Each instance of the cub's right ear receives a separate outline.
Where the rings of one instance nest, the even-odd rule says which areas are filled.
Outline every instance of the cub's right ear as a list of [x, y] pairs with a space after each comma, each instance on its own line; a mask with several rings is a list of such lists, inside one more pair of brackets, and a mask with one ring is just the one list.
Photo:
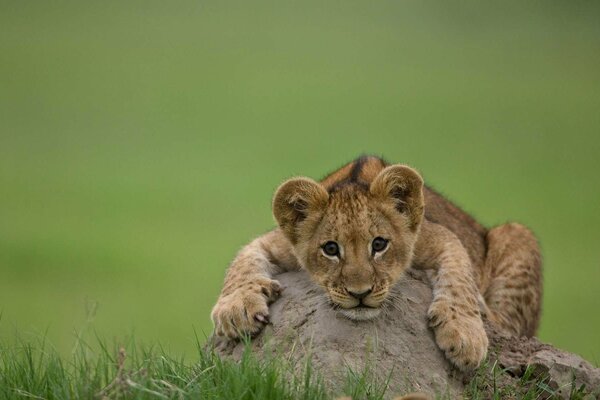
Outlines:
[[326, 206], [328, 202], [329, 195], [323, 186], [311, 179], [302, 177], [288, 180], [279, 186], [274, 196], [272, 207], [274, 217], [288, 239], [295, 244], [300, 233], [298, 229], [301, 222], [315, 219]]

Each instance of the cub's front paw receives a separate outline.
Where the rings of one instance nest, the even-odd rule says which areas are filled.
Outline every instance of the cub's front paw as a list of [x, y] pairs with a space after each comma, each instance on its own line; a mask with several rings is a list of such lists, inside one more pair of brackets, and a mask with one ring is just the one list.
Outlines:
[[211, 317], [215, 326], [215, 335], [222, 336], [232, 339], [238, 339], [245, 334], [256, 335], [269, 321], [269, 314], [268, 305], [280, 296], [282, 288], [278, 281], [266, 278], [253, 279], [255, 280], [242, 283], [239, 287], [226, 294], [221, 294], [211, 313]]
[[480, 315], [475, 311], [468, 312], [460, 309], [458, 305], [452, 304], [448, 302], [439, 300], [433, 302], [428, 312], [429, 324], [434, 329], [437, 345], [444, 351], [447, 358], [460, 369], [464, 371], [472, 370], [480, 365], [486, 355], [488, 347], [488, 339]]

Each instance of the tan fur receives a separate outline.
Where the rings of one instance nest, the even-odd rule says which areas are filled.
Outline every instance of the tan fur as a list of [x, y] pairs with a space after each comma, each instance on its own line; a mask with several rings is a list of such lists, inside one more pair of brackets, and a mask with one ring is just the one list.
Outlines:
[[[412, 168], [402, 165], [387, 166], [383, 160], [375, 157], [363, 157], [341, 168], [318, 183], [309, 178], [297, 178], [286, 181], [277, 189], [273, 202], [273, 211], [280, 228], [258, 238], [240, 251], [228, 271], [224, 288], [212, 312], [216, 334], [233, 338], [258, 332], [268, 320], [268, 303], [276, 298], [282, 288], [272, 277], [276, 272], [304, 268], [325, 291], [334, 306], [346, 317], [358, 320], [375, 318], [389, 298], [389, 290], [409, 267], [428, 270], [433, 289], [433, 299], [428, 314], [438, 344], [452, 362], [461, 369], [472, 369], [481, 363], [487, 351], [488, 341], [482, 322], [482, 314], [490, 320], [500, 332], [510, 335], [534, 335], [539, 320], [541, 296], [541, 259], [538, 245], [532, 233], [520, 224], [506, 224], [488, 231], [456, 206], [424, 185], [421, 176]], [[323, 244], [333, 240], [339, 245], [339, 254], [333, 257], [324, 253]], [[376, 252], [371, 247], [376, 236], [389, 240], [384, 251]]]

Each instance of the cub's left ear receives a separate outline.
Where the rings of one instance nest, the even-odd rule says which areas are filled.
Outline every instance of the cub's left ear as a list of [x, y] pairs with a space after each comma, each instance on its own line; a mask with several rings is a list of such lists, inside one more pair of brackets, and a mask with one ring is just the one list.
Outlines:
[[387, 199], [392, 199], [395, 203], [395, 207], [399, 212], [405, 214], [409, 219], [410, 227], [414, 232], [422, 222], [424, 210], [423, 180], [417, 171], [407, 166], [398, 164], [384, 168], [374, 179], [370, 186], [370, 191], [372, 195]]
[[[274, 195], [272, 207], [274, 216], [287, 238], [293, 243], [297, 243], [300, 232], [301, 222], [312, 220], [327, 206], [329, 195], [323, 186], [309, 178], [294, 178], [285, 182], [279, 187]], [[310, 224], [302, 224], [302, 228], [311, 229]]]

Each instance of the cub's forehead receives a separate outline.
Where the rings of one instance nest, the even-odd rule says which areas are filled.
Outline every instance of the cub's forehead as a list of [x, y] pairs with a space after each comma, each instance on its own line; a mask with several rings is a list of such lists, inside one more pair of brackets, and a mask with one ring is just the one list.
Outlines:
[[328, 206], [324, 213], [322, 227], [324, 233], [331, 234], [342, 235], [350, 233], [368, 235], [377, 229], [383, 223], [381, 214], [378, 210], [372, 199], [367, 192], [356, 190], [342, 190], [331, 193]]
[[367, 191], [351, 186], [349, 186], [330, 193], [329, 201], [326, 212], [330, 217], [342, 219], [353, 218], [357, 216], [366, 214], [373, 211], [373, 208], [370, 197]]

